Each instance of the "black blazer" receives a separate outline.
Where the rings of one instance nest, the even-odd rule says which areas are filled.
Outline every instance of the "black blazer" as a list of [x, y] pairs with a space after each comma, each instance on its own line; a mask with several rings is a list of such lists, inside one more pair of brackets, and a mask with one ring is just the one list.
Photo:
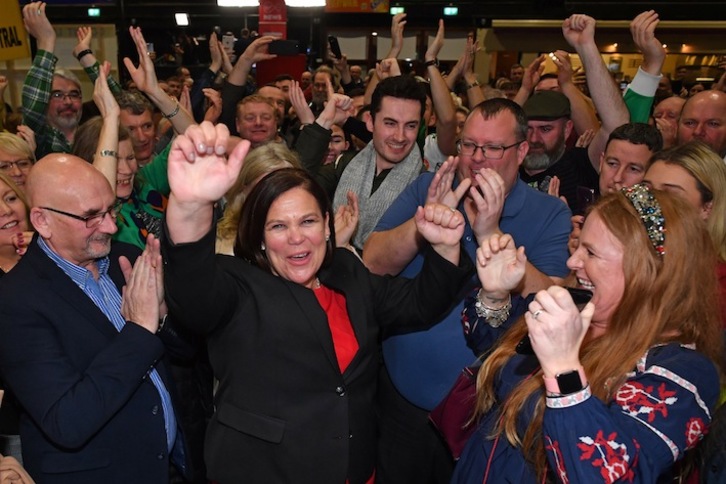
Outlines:
[[197, 242], [173, 246], [167, 239], [163, 241], [167, 302], [178, 321], [208, 335], [209, 354], [219, 385], [215, 400], [217, 409], [208, 427], [205, 454], [209, 478], [222, 484], [286, 482], [311, 483], [364, 483], [375, 468], [376, 438], [374, 398], [379, 360], [379, 329], [381, 325], [407, 325], [421, 329], [438, 321], [474, 270], [464, 251], [458, 268], [431, 251], [420, 274], [415, 280], [375, 276], [347, 249], [336, 249], [332, 266], [319, 272], [321, 283], [344, 294], [351, 322], [360, 348], [345, 372], [340, 374], [327, 319], [312, 290], [260, 270], [240, 258], [214, 255], [214, 230]]
[[[170, 383], [163, 363], [159, 361], [165, 350], [160, 338], [135, 324], [127, 324], [120, 333], [91, 300], [40, 248], [35, 239], [23, 259], [0, 282], [0, 372], [26, 412], [21, 416], [20, 429], [25, 467], [38, 483], [164, 483], [169, 481], [169, 461], [161, 400], [147, 373], [154, 364], [169, 388]], [[126, 244], [113, 243], [109, 274], [119, 288], [124, 284], [118, 263], [119, 248], [139, 252]]]

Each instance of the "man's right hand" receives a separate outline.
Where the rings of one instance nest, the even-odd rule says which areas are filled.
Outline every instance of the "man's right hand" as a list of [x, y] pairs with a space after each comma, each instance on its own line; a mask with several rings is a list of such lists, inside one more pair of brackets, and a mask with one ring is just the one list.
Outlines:
[[23, 8], [22, 14], [25, 28], [28, 33], [36, 39], [38, 49], [53, 53], [55, 47], [56, 33], [45, 13], [46, 9], [46, 3], [42, 2], [31, 2]]

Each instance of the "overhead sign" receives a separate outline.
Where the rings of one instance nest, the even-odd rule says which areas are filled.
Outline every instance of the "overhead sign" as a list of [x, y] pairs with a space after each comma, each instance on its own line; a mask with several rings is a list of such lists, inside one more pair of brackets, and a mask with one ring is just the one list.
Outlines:
[[287, 39], [287, 7], [284, 0], [260, 0], [259, 11], [259, 21], [258, 30], [261, 35], [270, 35], [282, 39]]
[[325, 11], [331, 13], [389, 13], [389, 0], [327, 0], [326, 4]]
[[29, 47], [18, 0], [0, 0], [0, 60], [10, 60], [29, 57], [30, 53]]

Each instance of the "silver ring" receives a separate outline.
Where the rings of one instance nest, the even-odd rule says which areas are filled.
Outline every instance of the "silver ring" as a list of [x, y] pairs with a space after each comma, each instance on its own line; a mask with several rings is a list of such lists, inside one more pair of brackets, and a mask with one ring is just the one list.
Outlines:
[[450, 207], [450, 210], [453, 212], [457, 212], [457, 209], [453, 207]]
[[538, 317], [543, 311], [544, 310], [540, 309], [536, 311], [532, 314], [533, 319], [538, 320]]

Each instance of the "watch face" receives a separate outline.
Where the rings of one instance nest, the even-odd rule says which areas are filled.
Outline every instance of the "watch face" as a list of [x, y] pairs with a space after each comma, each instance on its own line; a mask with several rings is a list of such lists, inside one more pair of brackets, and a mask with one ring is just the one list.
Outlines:
[[582, 383], [579, 372], [577, 370], [573, 370], [566, 373], [558, 374], [556, 377], [560, 391], [560, 394], [565, 395], [575, 393], [583, 389], [584, 385]]

